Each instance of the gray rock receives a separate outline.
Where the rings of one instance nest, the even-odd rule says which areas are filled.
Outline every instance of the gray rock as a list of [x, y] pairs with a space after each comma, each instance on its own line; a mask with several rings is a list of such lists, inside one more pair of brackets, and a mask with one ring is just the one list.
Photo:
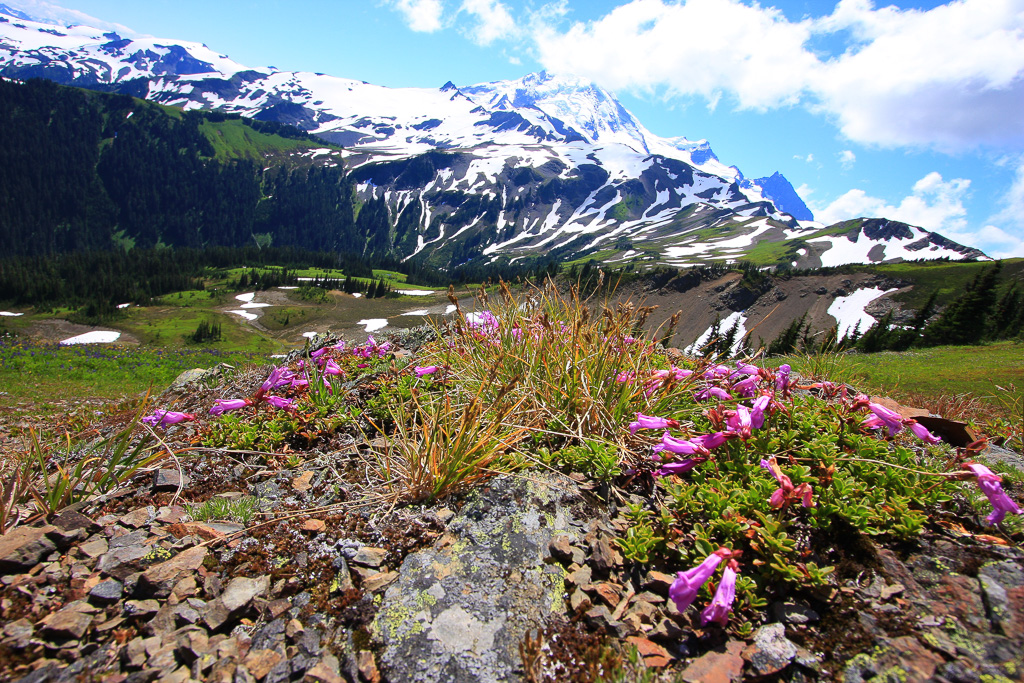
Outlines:
[[159, 469], [154, 472], [152, 487], [153, 492], [170, 491], [176, 491], [180, 488], [184, 488], [188, 486], [190, 482], [188, 476], [175, 469]]
[[777, 602], [772, 604], [772, 611], [775, 618], [779, 621], [785, 623], [802, 624], [813, 623], [820, 620], [820, 615], [813, 610], [806, 606], [790, 602]]
[[766, 676], [780, 671], [790, 664], [797, 655], [797, 646], [785, 637], [785, 629], [782, 623], [773, 623], [762, 626], [754, 633], [753, 644], [744, 651], [744, 658], [748, 660], [754, 672], [760, 676]]
[[56, 549], [56, 545], [45, 534], [56, 529], [51, 526], [43, 527], [19, 527], [12, 530], [0, 537], [0, 575], [5, 575], [21, 573], [29, 570]]
[[111, 539], [108, 543], [108, 548], [110, 549], [134, 546], [142, 546], [149, 537], [149, 532], [145, 529], [136, 529], [138, 530]]
[[145, 546], [129, 546], [110, 550], [99, 559], [96, 568], [103, 573], [123, 581], [128, 576], [136, 572], [140, 565], [140, 561], [149, 554], [152, 548]]
[[123, 594], [123, 583], [113, 579], [109, 579], [100, 582], [89, 591], [90, 600], [94, 603], [103, 605], [111, 604], [120, 600]]
[[535, 481], [508, 477], [495, 480], [489, 488], [475, 490], [449, 526], [450, 538], [434, 547], [408, 555], [400, 569], [400, 578], [385, 593], [372, 628], [381, 644], [378, 663], [385, 678], [390, 681], [516, 681], [519, 662], [519, 645], [528, 629], [537, 629], [552, 612], [565, 613], [563, 570], [544, 562], [552, 535], [568, 531], [569, 505], [582, 502], [558, 475], [544, 475]]

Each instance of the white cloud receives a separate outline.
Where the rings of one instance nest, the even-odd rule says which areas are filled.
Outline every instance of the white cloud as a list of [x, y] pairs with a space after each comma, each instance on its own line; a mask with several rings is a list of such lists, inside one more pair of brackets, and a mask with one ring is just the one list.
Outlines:
[[[1024, 149], [1024, 118], [1019, 113], [1024, 96], [1024, 0], [956, 0], [929, 10], [876, 8], [870, 0], [840, 0], [831, 16], [792, 22], [776, 9], [737, 0], [630, 0], [594, 21], [559, 28], [557, 18], [536, 23], [533, 32], [538, 60], [550, 71], [573, 73], [590, 78], [609, 88], [705, 99], [713, 108], [724, 95], [739, 108], [759, 110], [799, 104], [832, 118], [849, 139], [875, 145], [927, 147], [948, 151], [991, 145]], [[821, 57], [809, 47], [815, 37], [838, 39], [852, 35], [850, 48], [836, 57]]]
[[1000, 202], [1001, 210], [988, 218], [987, 225], [980, 231], [992, 245], [991, 255], [999, 258], [1024, 257], [1024, 156], [1018, 162], [1014, 180], [1009, 189]]
[[856, 155], [850, 150], [843, 150], [838, 155], [840, 166], [845, 170], [850, 170], [853, 166], [856, 160]]
[[410, 29], [417, 32], [434, 32], [443, 28], [442, 17], [444, 9], [442, 0], [393, 0], [392, 5], [402, 14]]
[[954, 232], [961, 233], [966, 226], [966, 210], [963, 204], [970, 186], [970, 180], [961, 178], [944, 181], [939, 173], [933, 171], [914, 184], [911, 194], [903, 198], [898, 205], [889, 204], [886, 200], [871, 196], [861, 189], [852, 189], [826, 206], [817, 206], [814, 211], [817, 219], [828, 224], [859, 217], [884, 217], [946, 234]]
[[476, 25], [463, 31], [471, 40], [479, 45], [486, 46], [500, 39], [507, 39], [519, 33], [519, 28], [507, 7], [498, 0], [463, 0], [460, 11], [471, 15], [477, 19]]
[[811, 163], [814, 161], [814, 157], [813, 153], [809, 153], [805, 156], [801, 155], [794, 155], [793, 158], [798, 160], [808, 162], [806, 163]]

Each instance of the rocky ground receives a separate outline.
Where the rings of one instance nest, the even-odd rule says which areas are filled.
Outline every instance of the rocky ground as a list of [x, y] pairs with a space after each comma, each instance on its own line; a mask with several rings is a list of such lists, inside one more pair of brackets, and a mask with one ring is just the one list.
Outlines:
[[[1018, 542], [937, 518], [917, 542], [898, 544], [851, 533], [835, 540], [843, 558], [829, 590], [782, 597], [767, 607], [765, 621], [746, 639], [718, 627], [700, 628], [695, 608], [681, 614], [667, 597], [673, 574], [624, 562], [612, 539], [628, 527], [622, 513], [636, 492], [603, 489], [579, 476], [535, 470], [493, 479], [488, 485], [438, 505], [389, 508], [356, 494], [368, 443], [343, 435], [295, 463], [271, 463], [248, 452], [204, 452], [168, 459], [113, 493], [76, 504], [48, 520], [33, 519], [0, 538], [0, 678], [15, 681], [370, 681], [587, 681], [591, 680], [776, 681], [948, 681], [955, 683], [1024, 680], [1024, 555]], [[251, 496], [257, 512], [246, 523], [193, 519], [185, 502], [235, 501]], [[187, 423], [167, 430], [168, 443], [190, 443], [194, 427]], [[206, 397], [206, 384], [192, 382], [172, 389], [198, 402]], [[1020, 456], [993, 448], [991, 455], [1019, 464]]]

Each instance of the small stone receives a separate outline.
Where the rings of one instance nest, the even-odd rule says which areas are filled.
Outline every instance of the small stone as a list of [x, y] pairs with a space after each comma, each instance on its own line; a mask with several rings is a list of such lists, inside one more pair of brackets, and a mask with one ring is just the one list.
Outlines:
[[361, 651], [357, 653], [356, 660], [358, 670], [362, 679], [368, 683], [379, 683], [381, 677], [375, 661], [373, 653], [369, 651]]
[[570, 607], [573, 613], [583, 610], [589, 610], [593, 605], [588, 595], [581, 589], [575, 589], [570, 595]]
[[682, 638], [684, 631], [672, 619], [664, 619], [657, 624], [653, 630], [648, 633], [648, 636], [653, 639], [660, 640], [672, 643], [676, 643]]
[[366, 578], [363, 582], [363, 590], [367, 592], [374, 592], [390, 584], [399, 578], [399, 573], [395, 571], [390, 571], [378, 573]]
[[291, 484], [293, 489], [298, 492], [301, 493], [308, 491], [312, 486], [311, 481], [315, 473], [311, 471], [304, 471], [297, 477], [292, 480]]
[[155, 600], [147, 599], [145, 600], [130, 600], [124, 603], [124, 612], [126, 616], [132, 617], [145, 618], [156, 614], [160, 608], [160, 604]]
[[326, 528], [326, 524], [323, 520], [314, 518], [312, 519], [308, 519], [303, 521], [300, 526], [303, 531], [320, 532]]
[[271, 669], [285, 658], [274, 650], [264, 649], [250, 651], [243, 661], [243, 664], [256, 679], [262, 679], [269, 673]]
[[591, 623], [596, 626], [608, 625], [612, 620], [610, 610], [604, 605], [600, 605], [590, 609], [586, 612], [586, 616]]
[[730, 641], [725, 647], [707, 653], [697, 659], [683, 670], [681, 678], [688, 683], [731, 683], [741, 680], [744, 665], [744, 661], [740, 654], [743, 649], [743, 643], [738, 641]]
[[304, 631], [303, 624], [298, 620], [293, 618], [286, 624], [285, 632], [286, 636], [294, 641], [300, 639]]
[[350, 561], [354, 564], [369, 567], [380, 567], [383, 563], [386, 557], [388, 550], [381, 548], [365, 546], [358, 550]]
[[190, 484], [188, 476], [176, 469], [160, 469], [155, 471], [153, 477], [152, 490], [154, 493], [176, 491], [187, 487]]
[[0, 575], [8, 575], [26, 572], [45, 558], [56, 549], [56, 544], [45, 536], [49, 531], [54, 531], [55, 527], [47, 525], [43, 527], [17, 527], [0, 537]]
[[100, 536], [95, 536], [94, 540], [90, 540], [78, 546], [79, 552], [90, 558], [95, 558], [100, 556], [107, 552], [109, 548], [107, 540]]
[[81, 639], [92, 623], [94, 617], [79, 611], [65, 608], [48, 616], [41, 621], [42, 632], [50, 637], [63, 640], [70, 639]]
[[616, 589], [607, 583], [595, 584], [594, 589], [598, 596], [607, 603], [609, 607], [614, 609], [619, 604], [621, 597]]
[[820, 616], [813, 610], [806, 606], [791, 602], [776, 602], [772, 604], [772, 611], [776, 619], [781, 622], [792, 624], [803, 624], [814, 623], [820, 620]]
[[72, 531], [80, 529], [84, 529], [88, 533], [96, 532], [99, 528], [95, 521], [75, 510], [67, 509], [56, 515], [52, 520], [52, 525], [64, 531]]
[[30, 638], [34, 632], [34, 625], [24, 617], [13, 622], [6, 624], [3, 628], [3, 632], [6, 637], [18, 640]]
[[167, 560], [158, 564], [154, 565], [143, 572], [139, 579], [136, 590], [143, 593], [157, 597], [167, 597], [179, 580], [197, 571], [202, 565], [207, 553], [207, 548], [203, 546], [196, 546], [186, 550]]
[[134, 546], [143, 546], [149, 538], [149, 532], [145, 529], [137, 529], [137, 530], [117, 537], [110, 540], [108, 545], [110, 549]]
[[651, 570], [647, 575], [642, 586], [644, 589], [666, 597], [670, 587], [677, 578], [673, 575]]
[[584, 565], [565, 578], [570, 583], [579, 587], [584, 588], [590, 585], [592, 580], [592, 570], [589, 565]]
[[118, 519], [118, 522], [124, 526], [132, 528], [139, 528], [149, 523], [151, 516], [155, 516], [155, 510], [152, 508], [138, 508], [126, 514]]
[[266, 593], [269, 589], [270, 577], [264, 576], [258, 579], [239, 577], [232, 580], [225, 588], [219, 599], [229, 612], [234, 613], [242, 610], [248, 606], [255, 597]]
[[762, 626], [755, 631], [752, 644], [743, 651], [743, 658], [750, 662], [752, 668], [758, 676], [767, 676], [778, 672], [785, 668], [795, 658], [797, 651], [797, 646], [785, 637], [785, 626], [780, 623], [773, 623]]
[[152, 548], [145, 546], [128, 546], [130, 547], [115, 548], [102, 555], [99, 559], [96, 566], [97, 570], [122, 581], [138, 570], [141, 560], [151, 552]]
[[626, 641], [636, 646], [639, 653], [643, 658], [644, 664], [648, 667], [655, 668], [659, 668], [667, 666], [672, 662], [672, 657], [665, 648], [645, 638], [636, 636], [626, 638]]
[[898, 582], [892, 585], [882, 587], [880, 591], [880, 598], [884, 601], [888, 600], [892, 597], [902, 594], [906, 590], [904, 586]]
[[196, 595], [198, 591], [198, 587], [194, 576], [189, 575], [179, 580], [174, 586], [170, 595], [180, 601]]
[[548, 548], [551, 557], [555, 560], [561, 563], [566, 564], [573, 561], [573, 556], [571, 540], [568, 535], [562, 534], [557, 534], [549, 541]]
[[343, 678], [335, 671], [322, 661], [320, 661], [306, 671], [304, 681], [312, 683], [344, 683], [345, 679]]
[[182, 521], [186, 516], [186, 509], [180, 505], [175, 505], [171, 506], [165, 506], [161, 507], [157, 510], [157, 514], [155, 520], [163, 524], [174, 524]]
[[600, 572], [607, 573], [622, 562], [621, 555], [615, 550], [610, 541], [606, 538], [601, 538], [593, 544], [592, 549], [591, 561], [594, 567]]
[[271, 619], [276, 619], [291, 608], [291, 602], [285, 598], [274, 600], [269, 603], [268, 604], [266, 609], [269, 614]]
[[117, 580], [111, 579], [99, 581], [89, 592], [90, 600], [96, 603], [105, 605], [114, 603], [121, 599], [123, 592], [123, 584]]

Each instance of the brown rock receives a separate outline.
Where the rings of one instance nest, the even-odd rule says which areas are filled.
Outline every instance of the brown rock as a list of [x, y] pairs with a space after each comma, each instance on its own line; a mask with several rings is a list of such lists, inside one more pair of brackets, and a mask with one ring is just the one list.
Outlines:
[[93, 520], [77, 511], [69, 509], [66, 509], [52, 519], [52, 525], [64, 531], [72, 531], [80, 529], [84, 529], [90, 533], [99, 529], [99, 526]]
[[248, 606], [255, 597], [266, 593], [269, 589], [270, 577], [264, 576], [258, 579], [239, 577], [232, 580], [225, 588], [219, 599], [229, 611], [233, 613], [241, 610]]
[[56, 549], [56, 545], [45, 535], [56, 528], [48, 525], [43, 527], [19, 527], [12, 530], [0, 537], [0, 575], [7, 575], [21, 573], [29, 570]]
[[44, 618], [39, 624], [43, 633], [50, 637], [63, 640], [70, 639], [81, 639], [92, 623], [93, 619], [91, 615], [71, 609], [63, 609]]
[[175, 524], [180, 522], [186, 517], [186, 512], [185, 507], [178, 505], [160, 507], [157, 511], [156, 521], [165, 524]]
[[171, 491], [176, 491], [189, 485], [189, 478], [179, 470], [175, 469], [158, 469], [153, 474], [152, 492]]
[[575, 589], [570, 596], [570, 605], [571, 609], [574, 613], [580, 610], [589, 610], [593, 605], [588, 595], [581, 589]]
[[591, 584], [592, 578], [592, 568], [588, 565], [584, 565], [567, 576], [566, 580], [572, 584], [582, 588], [586, 588]]
[[309, 490], [312, 486], [311, 481], [315, 473], [311, 471], [304, 471], [297, 477], [293, 479], [291, 483], [294, 490], [301, 493]]
[[593, 586], [594, 590], [600, 598], [606, 602], [610, 608], [615, 608], [619, 603], [621, 598], [618, 592], [614, 587], [607, 583], [600, 583]]
[[267, 649], [259, 649], [250, 651], [243, 661], [243, 664], [256, 679], [262, 679], [269, 673], [272, 668], [282, 661], [284, 657], [276, 651]]
[[97, 536], [95, 540], [91, 540], [78, 546], [79, 552], [90, 558], [96, 558], [108, 551], [108, 543], [105, 538]]
[[322, 519], [311, 518], [303, 521], [300, 526], [303, 531], [320, 532], [326, 528], [326, 524]]
[[152, 508], [138, 508], [126, 514], [118, 519], [119, 523], [125, 526], [133, 528], [139, 528], [147, 524], [150, 520], [151, 512], [156, 513]]
[[155, 565], [143, 572], [139, 579], [136, 591], [160, 597], [168, 597], [177, 582], [186, 576], [196, 572], [203, 562], [207, 553], [207, 548], [203, 546], [195, 546], [184, 551], [168, 560]]
[[557, 534], [549, 542], [548, 549], [552, 558], [561, 563], [568, 563], [572, 561], [573, 557], [572, 546], [569, 536], [564, 534]]
[[320, 661], [306, 671], [304, 681], [308, 683], [344, 683], [344, 679], [335, 671], [322, 661]]
[[358, 565], [369, 567], [380, 567], [383, 563], [386, 557], [388, 550], [381, 548], [365, 546], [357, 551], [355, 555], [351, 560], [351, 563]]
[[630, 643], [637, 647], [638, 652], [642, 656], [646, 666], [654, 668], [660, 668], [669, 665], [673, 659], [666, 649], [659, 645], [645, 638], [637, 636], [633, 636], [625, 639]]
[[197, 536], [205, 540], [212, 540], [225, 537], [226, 534], [212, 526], [201, 522], [180, 522], [172, 524], [167, 528], [168, 532], [176, 538], [182, 538], [186, 536]]
[[740, 654], [744, 646], [742, 642], [736, 641], [730, 641], [725, 647], [705, 654], [684, 669], [682, 673], [682, 679], [688, 683], [730, 683], [741, 680], [744, 661]]
[[369, 592], [374, 592], [388, 585], [399, 578], [399, 573], [394, 571], [383, 572], [370, 576], [363, 581], [363, 590]]
[[621, 555], [615, 550], [610, 541], [606, 538], [601, 538], [592, 545], [592, 549], [591, 562], [595, 568], [601, 572], [607, 573], [622, 562]]
[[642, 587], [646, 590], [662, 596], [667, 596], [669, 588], [676, 579], [675, 576], [652, 570], [646, 576]]
[[369, 651], [361, 651], [357, 653], [356, 662], [362, 679], [368, 683], [379, 683], [380, 679], [380, 674], [377, 668], [373, 653]]

